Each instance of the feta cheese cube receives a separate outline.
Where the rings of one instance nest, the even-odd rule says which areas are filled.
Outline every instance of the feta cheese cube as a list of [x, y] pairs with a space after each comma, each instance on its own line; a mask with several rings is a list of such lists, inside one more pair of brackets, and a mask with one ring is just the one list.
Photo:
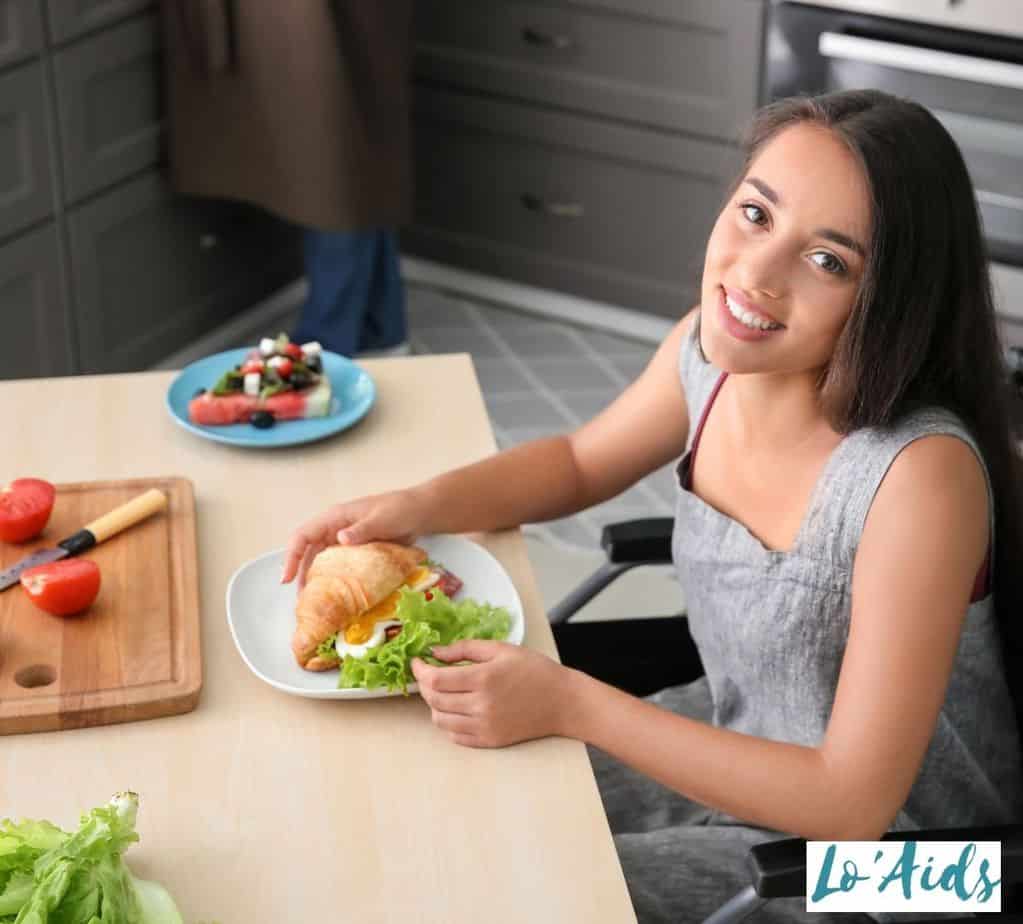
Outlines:
[[243, 389], [245, 394], [251, 396], [258, 396], [260, 391], [261, 381], [261, 374], [258, 372], [251, 372], [244, 375]]
[[271, 356], [275, 351], [276, 344], [274, 338], [262, 338], [259, 345], [259, 350], [262, 356]]

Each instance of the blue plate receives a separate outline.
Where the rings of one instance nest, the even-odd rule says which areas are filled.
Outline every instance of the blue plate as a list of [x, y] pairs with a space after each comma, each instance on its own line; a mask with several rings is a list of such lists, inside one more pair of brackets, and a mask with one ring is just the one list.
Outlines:
[[211, 388], [224, 372], [242, 362], [250, 352], [251, 348], [240, 348], [211, 355], [188, 365], [173, 381], [167, 392], [166, 405], [173, 419], [184, 428], [202, 437], [219, 442], [242, 447], [269, 448], [290, 446], [317, 441], [347, 429], [364, 417], [375, 401], [376, 387], [371, 377], [353, 361], [338, 354], [327, 352], [322, 353], [323, 372], [329, 377], [332, 388], [332, 401], [330, 413], [324, 417], [279, 422], [267, 429], [259, 429], [247, 423], [213, 427], [194, 424], [188, 419], [188, 404], [199, 388]]

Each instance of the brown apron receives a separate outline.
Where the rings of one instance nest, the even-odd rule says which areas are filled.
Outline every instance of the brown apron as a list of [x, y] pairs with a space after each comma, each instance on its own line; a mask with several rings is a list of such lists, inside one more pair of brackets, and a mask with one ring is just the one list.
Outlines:
[[399, 226], [409, 217], [411, 189], [409, 112], [412, 0], [163, 0], [171, 177], [176, 189], [185, 194], [246, 200], [300, 225], [330, 230]]

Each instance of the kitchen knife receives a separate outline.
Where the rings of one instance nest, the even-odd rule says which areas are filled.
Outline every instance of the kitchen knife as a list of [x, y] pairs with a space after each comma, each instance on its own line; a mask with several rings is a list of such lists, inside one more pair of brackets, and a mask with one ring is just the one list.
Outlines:
[[167, 496], [159, 489], [153, 488], [98, 518], [67, 538], [58, 543], [56, 547], [40, 549], [0, 573], [0, 592], [19, 582], [20, 575], [28, 568], [57, 561], [85, 551], [133, 525], [167, 508]]

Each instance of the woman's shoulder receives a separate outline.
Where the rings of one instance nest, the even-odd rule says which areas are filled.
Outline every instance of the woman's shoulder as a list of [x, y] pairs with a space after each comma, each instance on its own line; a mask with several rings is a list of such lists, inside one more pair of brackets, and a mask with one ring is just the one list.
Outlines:
[[700, 317], [699, 306], [695, 306], [668, 336], [678, 338], [678, 370], [691, 421], [698, 420], [703, 408], [722, 372], [707, 359], [700, 345]]

